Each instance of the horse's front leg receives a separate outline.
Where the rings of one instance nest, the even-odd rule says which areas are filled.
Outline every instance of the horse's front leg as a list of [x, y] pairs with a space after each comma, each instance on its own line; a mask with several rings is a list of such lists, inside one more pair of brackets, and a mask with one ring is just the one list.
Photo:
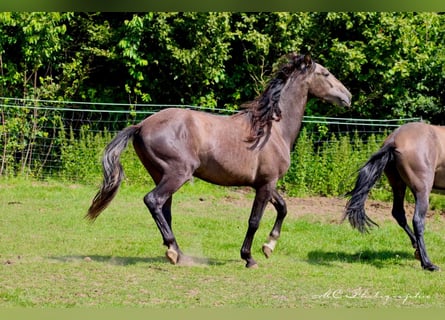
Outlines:
[[268, 202], [271, 198], [271, 190], [268, 186], [264, 186], [257, 189], [249, 220], [248, 228], [243, 244], [241, 248], [241, 258], [245, 260], [247, 268], [253, 268], [257, 267], [257, 263], [252, 257], [251, 252], [251, 248], [254, 236], [259, 226], [265, 208]]
[[287, 214], [287, 207], [285, 202], [283, 198], [279, 194], [276, 190], [273, 189], [271, 202], [274, 206], [277, 212], [277, 216], [276, 220], [267, 240], [268, 241], [262, 245], [262, 250], [267, 259], [269, 258], [275, 248], [277, 241], [280, 236], [283, 221]]

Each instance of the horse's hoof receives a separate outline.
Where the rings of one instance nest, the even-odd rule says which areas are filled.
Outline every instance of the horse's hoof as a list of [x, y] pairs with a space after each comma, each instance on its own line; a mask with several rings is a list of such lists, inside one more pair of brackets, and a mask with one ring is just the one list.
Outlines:
[[262, 250], [266, 258], [269, 258], [271, 255], [273, 251], [273, 250], [267, 243], [263, 244], [262, 249]]
[[424, 268], [424, 269], [432, 272], [435, 271], [440, 271], [440, 268], [437, 266], [433, 264], [430, 265], [422, 267]]
[[258, 267], [258, 265], [255, 260], [251, 259], [252, 260], [247, 261], [246, 266], [246, 268], [253, 269], [257, 269]]
[[174, 250], [169, 248], [166, 252], [166, 256], [169, 261], [173, 264], [176, 264], [178, 261], [178, 253]]

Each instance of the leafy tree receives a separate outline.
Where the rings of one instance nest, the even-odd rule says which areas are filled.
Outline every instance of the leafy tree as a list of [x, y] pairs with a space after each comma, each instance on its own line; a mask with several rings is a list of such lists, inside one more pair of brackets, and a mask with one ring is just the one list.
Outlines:
[[226, 80], [222, 89], [225, 99], [224, 106], [235, 108], [245, 101], [252, 99], [262, 91], [271, 75], [273, 75], [275, 64], [284, 55], [293, 51], [298, 51], [304, 41], [302, 34], [304, 29], [309, 22], [309, 15], [305, 13], [292, 13], [279, 12], [275, 13], [231, 13], [231, 31], [233, 35], [230, 47], [231, 56], [227, 64], [227, 73]]
[[0, 28], [2, 35], [0, 38], [0, 55], [2, 63], [0, 67], [2, 76], [1, 89], [3, 95], [8, 91], [12, 91], [16, 97], [35, 98], [44, 98], [47, 90], [53, 86], [58, 86], [52, 80], [52, 69], [56, 64], [62, 50], [62, 38], [66, 31], [66, 26], [63, 22], [69, 15], [55, 12], [48, 13], [36, 12], [31, 12], [7, 13], [0, 13]]
[[139, 96], [143, 102], [151, 102], [173, 104], [195, 104], [207, 106], [214, 106], [218, 104], [217, 92], [219, 88], [219, 83], [225, 79], [225, 64], [229, 55], [228, 51], [231, 35], [229, 31], [229, 13], [202, 13], [196, 12], [176, 13], [160, 13], [134, 14], [131, 20], [124, 20], [125, 32], [118, 45], [119, 53], [123, 60], [128, 71], [130, 78], [126, 86], [127, 92], [136, 103]]
[[310, 53], [350, 88], [353, 95], [352, 109], [339, 109], [313, 100], [307, 108], [307, 114], [336, 116], [343, 113], [351, 117], [390, 118], [420, 116], [435, 123], [443, 123], [445, 57], [444, 46], [444, 15], [432, 12], [295, 12], [246, 13], [234, 12], [180, 12], [114, 13], [2, 12], [0, 16], [0, 96], [61, 100], [83, 100], [87, 101], [174, 104], [187, 104], [234, 109], [259, 94], [272, 74], [280, 57], [291, 51]]

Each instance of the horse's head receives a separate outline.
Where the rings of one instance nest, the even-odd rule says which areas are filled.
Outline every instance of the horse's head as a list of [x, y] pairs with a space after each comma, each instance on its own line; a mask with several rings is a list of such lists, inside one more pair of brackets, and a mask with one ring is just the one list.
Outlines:
[[312, 71], [307, 74], [307, 82], [309, 86], [309, 93], [313, 96], [333, 104], [340, 106], [351, 106], [351, 94], [342, 83], [323, 66], [313, 61], [309, 55], [304, 56], [304, 67]]

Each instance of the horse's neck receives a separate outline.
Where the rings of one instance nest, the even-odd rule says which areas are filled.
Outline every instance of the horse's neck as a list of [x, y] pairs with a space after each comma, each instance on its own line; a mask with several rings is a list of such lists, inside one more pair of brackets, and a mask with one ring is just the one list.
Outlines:
[[[304, 113], [308, 98], [308, 91], [301, 86], [299, 87], [294, 87], [290, 86], [283, 90], [280, 100], [280, 106], [282, 117], [280, 121], [277, 124], [280, 128], [282, 134], [282, 138], [289, 144], [290, 148], [292, 148], [297, 137], [300, 129]], [[293, 86], [297, 85], [294, 82]]]

